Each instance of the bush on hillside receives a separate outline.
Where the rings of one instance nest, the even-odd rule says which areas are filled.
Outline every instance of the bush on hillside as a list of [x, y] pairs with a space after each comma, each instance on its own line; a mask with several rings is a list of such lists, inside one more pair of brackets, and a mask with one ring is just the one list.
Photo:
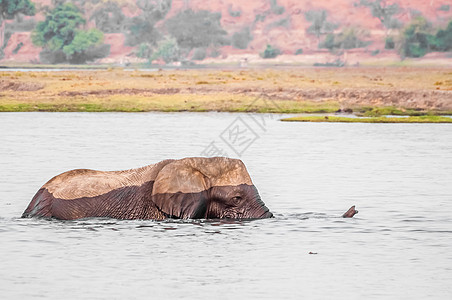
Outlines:
[[160, 59], [162, 59], [167, 63], [178, 61], [180, 60], [180, 50], [175, 39], [166, 37], [167, 38], [159, 42], [156, 50], [152, 55], [151, 60]]
[[125, 26], [126, 18], [121, 9], [116, 2], [109, 1], [104, 4], [95, 10], [91, 15], [90, 20], [94, 20], [97, 28], [105, 33], [115, 33], [122, 32]]
[[276, 48], [271, 45], [267, 45], [265, 50], [261, 53], [260, 54], [261, 57], [265, 59], [274, 58], [281, 54], [281, 51], [277, 48]]
[[326, 34], [331, 33], [338, 27], [338, 25], [327, 21], [328, 15], [327, 11], [325, 10], [311, 10], [306, 12], [305, 13], [305, 17], [307, 21], [311, 23], [311, 27], [308, 27], [307, 32], [314, 35], [318, 38], [322, 35]]
[[395, 49], [395, 44], [394, 37], [390, 36], [385, 39], [385, 49], [390, 50]]
[[432, 34], [433, 30], [432, 24], [422, 17], [417, 17], [403, 29], [402, 34], [400, 45], [400, 55], [403, 57], [412, 57], [417, 58], [423, 56], [430, 51], [430, 47], [432, 43], [435, 43], [434, 39], [435, 39], [434, 35]]
[[167, 20], [165, 24], [168, 31], [176, 40], [179, 47], [183, 48], [188, 52], [195, 48], [207, 48], [210, 46], [221, 46], [230, 44], [230, 42], [227, 38], [227, 32], [222, 28], [220, 23], [221, 17], [221, 13], [216, 13], [205, 10], [195, 11], [189, 9], [181, 12]]
[[205, 48], [196, 48], [194, 51], [194, 52], [191, 59], [194, 60], [198, 60], [198, 61], [206, 59], [207, 53]]
[[328, 34], [323, 42], [319, 44], [319, 48], [325, 48], [331, 51], [342, 49], [342, 50], [347, 49], [359, 48], [366, 47], [372, 43], [361, 39], [367, 36], [367, 31], [354, 27], [349, 27], [342, 30], [342, 32], [335, 34], [332, 33]]
[[251, 34], [250, 29], [249, 27], [244, 27], [241, 31], [237, 32], [232, 35], [232, 45], [234, 48], [241, 49], [246, 49], [253, 38]]

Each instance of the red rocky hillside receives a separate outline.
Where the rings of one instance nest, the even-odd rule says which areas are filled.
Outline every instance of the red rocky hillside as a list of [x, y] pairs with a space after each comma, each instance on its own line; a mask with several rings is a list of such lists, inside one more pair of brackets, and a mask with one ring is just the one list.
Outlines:
[[[188, 9], [195, 11], [204, 10], [221, 13], [221, 25], [230, 39], [237, 32], [249, 29], [251, 39], [244, 49], [239, 49], [232, 44], [215, 48], [217, 55], [200, 60], [196, 63], [202, 63], [226, 61], [233, 62], [265, 62], [324, 63], [331, 62], [339, 58], [349, 64], [355, 64], [368, 61], [397, 61], [401, 59], [397, 50], [385, 50], [385, 38], [390, 35], [397, 36], [399, 29], [386, 28], [377, 17], [373, 16], [370, 7], [362, 4], [359, 0], [255, 0], [251, 1], [235, 0], [174, 0], [165, 2], [170, 4], [170, 8], [163, 19], [156, 22], [155, 26], [163, 35], [167, 34], [165, 30], [165, 21], [182, 11]], [[10, 28], [14, 28], [5, 41], [3, 48], [4, 56], [0, 62], [12, 62], [39, 63], [39, 54], [42, 49], [33, 45], [31, 41], [31, 26], [44, 19], [44, 6], [52, 6], [52, 0], [35, 0], [37, 15], [30, 17], [22, 17], [6, 21], [6, 32]], [[452, 2], [448, 0], [395, 0], [393, 1], [380, 1], [384, 7], [396, 3], [399, 9], [393, 18], [401, 24], [407, 24], [417, 16], [422, 16], [438, 28], [444, 28], [452, 19]], [[336, 33], [346, 28], [357, 28], [362, 34], [362, 39], [367, 42], [365, 46], [333, 54], [327, 49], [319, 49], [319, 42], [325, 39], [326, 34], [322, 33], [317, 36], [307, 29], [313, 24], [305, 17], [308, 12], [326, 10], [326, 21], [337, 26], [332, 31]], [[97, 63], [113, 63], [146, 61], [135, 56], [138, 46], [125, 46], [125, 39], [127, 30], [124, 26], [119, 32], [105, 33], [103, 42], [110, 45], [110, 55]], [[122, 0], [110, 0], [119, 7], [126, 19], [142, 14], [142, 10], [137, 6], [136, 1]], [[83, 9], [87, 21], [86, 28], [97, 27], [91, 15], [109, 1], [85, 1]], [[448, 63], [452, 60], [450, 52], [433, 52], [426, 55], [421, 59]], [[265, 60], [258, 55], [266, 49], [267, 45], [280, 50], [280, 55], [275, 58]], [[148, 0], [149, 3], [158, 5], [166, 0]], [[29, 26], [12, 26], [21, 22]]]

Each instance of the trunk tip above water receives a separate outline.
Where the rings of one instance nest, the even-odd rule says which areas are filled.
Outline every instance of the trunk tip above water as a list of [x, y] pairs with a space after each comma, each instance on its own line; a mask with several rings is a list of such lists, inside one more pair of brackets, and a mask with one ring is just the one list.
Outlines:
[[355, 209], [355, 205], [354, 205], [348, 209], [347, 212], [346, 212], [341, 216], [344, 218], [351, 218], [356, 214], [359, 212], [356, 210]]

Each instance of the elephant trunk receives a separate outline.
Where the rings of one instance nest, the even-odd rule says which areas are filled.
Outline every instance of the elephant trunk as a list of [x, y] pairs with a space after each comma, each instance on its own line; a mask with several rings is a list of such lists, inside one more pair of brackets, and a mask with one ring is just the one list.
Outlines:
[[254, 201], [253, 200], [254, 204], [250, 210], [249, 217], [249, 218], [256, 219], [271, 218], [274, 216], [273, 215], [265, 205], [264, 203], [261, 199], [259, 194], [257, 193], [256, 197]]

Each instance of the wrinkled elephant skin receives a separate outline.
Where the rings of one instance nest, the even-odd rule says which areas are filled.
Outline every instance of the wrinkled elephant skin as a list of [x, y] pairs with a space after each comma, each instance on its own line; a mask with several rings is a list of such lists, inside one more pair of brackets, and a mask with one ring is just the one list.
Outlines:
[[273, 216], [261, 200], [258, 191], [253, 184], [244, 164], [241, 160], [221, 157], [207, 158], [194, 157], [177, 160], [166, 160], [140, 168], [123, 171], [99, 171], [84, 169], [79, 169], [66, 172], [54, 177], [40, 188], [21, 217], [36, 217], [53, 218], [69, 220], [92, 217], [107, 217], [121, 219], [165, 219], [169, 218], [188, 219], [214, 219], [218, 218], [247, 219], [268, 218]]

